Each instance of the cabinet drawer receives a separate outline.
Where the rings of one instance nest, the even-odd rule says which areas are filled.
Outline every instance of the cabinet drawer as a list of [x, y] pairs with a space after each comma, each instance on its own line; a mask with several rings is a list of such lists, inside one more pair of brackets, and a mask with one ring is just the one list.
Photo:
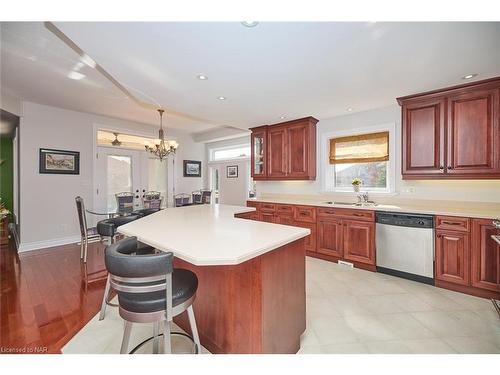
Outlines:
[[444, 229], [457, 231], [470, 232], [470, 219], [462, 217], [444, 216], [436, 216], [436, 220], [435, 225], [436, 229]]
[[293, 215], [293, 206], [291, 205], [276, 204], [276, 213], [279, 215]]
[[374, 211], [357, 209], [351, 209], [335, 208], [318, 208], [318, 216], [324, 218], [345, 218], [366, 221], [374, 221], [375, 216]]
[[260, 209], [261, 211], [270, 212], [275, 212], [276, 208], [276, 204], [270, 203], [264, 203], [264, 202], [260, 204]]
[[256, 210], [258, 210], [260, 206], [260, 202], [252, 201], [247, 201], [247, 207], [254, 207], [258, 209]]
[[294, 220], [300, 222], [304, 222], [315, 223], [316, 221], [316, 210], [314, 207], [306, 206], [295, 206], [293, 212]]

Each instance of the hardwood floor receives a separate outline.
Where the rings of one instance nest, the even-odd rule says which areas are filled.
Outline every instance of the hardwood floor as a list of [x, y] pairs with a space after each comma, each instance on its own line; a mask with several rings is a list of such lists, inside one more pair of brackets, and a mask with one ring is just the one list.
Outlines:
[[0, 246], [0, 353], [60, 353], [61, 349], [99, 310], [105, 284], [104, 246], [98, 243], [89, 245], [87, 267], [80, 260], [80, 248], [76, 245], [67, 245], [43, 250], [17, 254], [12, 245]]

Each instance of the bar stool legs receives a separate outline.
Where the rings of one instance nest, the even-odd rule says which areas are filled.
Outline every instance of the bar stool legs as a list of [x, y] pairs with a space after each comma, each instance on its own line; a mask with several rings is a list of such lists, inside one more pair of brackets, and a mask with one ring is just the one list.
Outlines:
[[171, 322], [167, 320], [166, 319], [163, 323], [163, 348], [163, 352], [166, 354], [170, 354], [172, 353], [171, 346]]
[[201, 355], [201, 345], [198, 333], [197, 328], [195, 317], [192, 305], [190, 305], [187, 309], [188, 316], [193, 339], [197, 347], [197, 353]]
[[106, 282], [106, 284], [102, 301], [100, 313], [99, 318], [99, 320], [103, 320], [105, 316], [106, 308], [106, 307], [108, 303], [108, 297], [110, 293], [110, 275], [108, 274]]
[[132, 323], [127, 321], [124, 321], [124, 331], [121, 348], [120, 353], [121, 354], [126, 354], [128, 353], [128, 349], [130, 337], [131, 333]]
[[158, 354], [159, 352], [159, 328], [160, 322], [156, 322], [154, 323], [153, 324], [153, 354]]

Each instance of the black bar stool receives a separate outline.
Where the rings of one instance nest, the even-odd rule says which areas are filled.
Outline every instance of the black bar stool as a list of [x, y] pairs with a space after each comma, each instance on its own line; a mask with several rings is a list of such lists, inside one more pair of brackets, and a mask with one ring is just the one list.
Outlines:
[[132, 215], [143, 217], [150, 215], [159, 211], [160, 211], [160, 208], [146, 208], [142, 209], [134, 210], [132, 213]]
[[[138, 219], [140, 215], [129, 215], [106, 219], [98, 222], [97, 225], [97, 231], [101, 238], [105, 240], [108, 245], [114, 243], [118, 227]], [[111, 291], [110, 278], [109, 274], [108, 274], [100, 311], [99, 320], [104, 320], [107, 305], [116, 306], [109, 301], [110, 291]], [[155, 252], [154, 248], [141, 243], [140, 242], [137, 251], [142, 254], [153, 253]]]
[[106, 248], [105, 263], [111, 278], [111, 286], [117, 291], [119, 303], [119, 314], [125, 321], [124, 333], [121, 348], [121, 354], [128, 353], [129, 340], [133, 323], [153, 323], [153, 350], [155, 354], [159, 352], [159, 339], [161, 324], [163, 326], [164, 353], [171, 353], [171, 325], [174, 317], [187, 311], [196, 352], [200, 354], [201, 348], [194, 313], [192, 305], [195, 299], [198, 283], [197, 276], [189, 270], [173, 268], [173, 254], [169, 252], [162, 252], [145, 255], [130, 255], [137, 251], [137, 237], [130, 237], [110, 245]]

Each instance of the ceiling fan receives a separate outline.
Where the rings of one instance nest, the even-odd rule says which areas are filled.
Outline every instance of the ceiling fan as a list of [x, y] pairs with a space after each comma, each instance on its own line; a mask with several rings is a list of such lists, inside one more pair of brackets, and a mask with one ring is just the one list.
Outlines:
[[119, 133], [114, 132], [115, 138], [111, 143], [113, 146], [121, 146], [122, 142], [118, 140], [118, 137]]

